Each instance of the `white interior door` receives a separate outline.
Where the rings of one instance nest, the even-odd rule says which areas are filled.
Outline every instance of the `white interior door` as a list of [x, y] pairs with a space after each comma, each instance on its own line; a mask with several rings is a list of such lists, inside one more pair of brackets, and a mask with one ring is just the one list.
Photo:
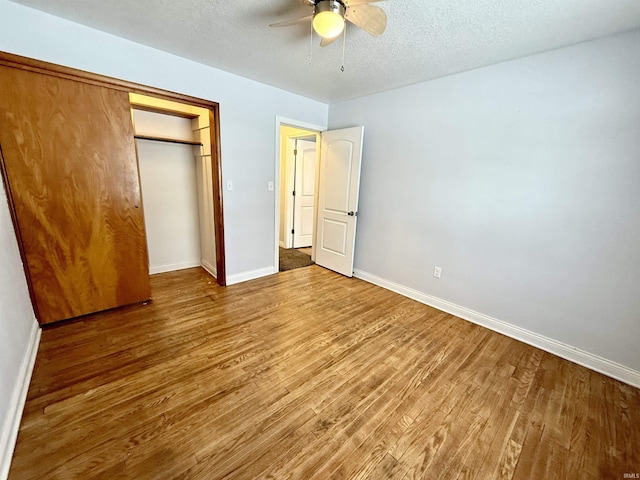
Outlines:
[[315, 189], [316, 165], [316, 142], [307, 140], [297, 140], [295, 160], [295, 182], [293, 238], [293, 247], [296, 248], [308, 247], [312, 245], [314, 225]]
[[347, 276], [351, 277], [353, 273], [354, 249], [355, 243], [362, 149], [364, 126], [322, 132], [319, 181], [317, 237], [315, 259], [317, 264]]

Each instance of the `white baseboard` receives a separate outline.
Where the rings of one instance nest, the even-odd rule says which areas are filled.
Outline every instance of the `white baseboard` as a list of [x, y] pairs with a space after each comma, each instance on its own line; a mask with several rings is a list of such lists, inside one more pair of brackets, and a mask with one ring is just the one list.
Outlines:
[[279, 242], [279, 246], [282, 248], [286, 248], [286, 245], [284, 241], [280, 240]]
[[640, 372], [625, 366], [536, 333], [472, 310], [393, 282], [355, 268], [354, 276], [361, 279], [456, 316], [466, 320], [538, 348], [580, 365], [631, 385], [640, 388]]
[[2, 430], [0, 433], [0, 479], [6, 479], [8, 474], [16, 442], [20, 424], [23, 412], [35, 362], [41, 335], [41, 330], [38, 324], [34, 319], [29, 341], [29, 344], [22, 361], [18, 377], [12, 392], [7, 412], [2, 425]]
[[150, 266], [149, 271], [150, 275], [167, 272], [174, 271], [201, 266], [200, 259], [191, 260], [183, 262], [168, 264], [158, 265], [154, 266]]
[[251, 280], [278, 273], [278, 270], [271, 267], [267, 267], [262, 269], [227, 276], [227, 286]]
[[216, 266], [213, 265], [204, 259], [201, 259], [201, 264], [202, 268], [203, 268], [214, 277], [217, 279], [217, 270]]

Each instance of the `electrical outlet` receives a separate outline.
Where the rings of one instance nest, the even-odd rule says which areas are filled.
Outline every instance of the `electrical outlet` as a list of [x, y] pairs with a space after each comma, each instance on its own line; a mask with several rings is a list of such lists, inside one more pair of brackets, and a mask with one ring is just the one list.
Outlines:
[[226, 189], [229, 191], [233, 190], [233, 184], [231, 180], [227, 180], [226, 185]]
[[274, 182], [270, 181], [269, 183], [268, 181], [268, 191], [274, 191]]
[[441, 267], [436, 266], [435, 268], [434, 266], [434, 271], [433, 276], [437, 278], [441, 278], [441, 275], [442, 271]]

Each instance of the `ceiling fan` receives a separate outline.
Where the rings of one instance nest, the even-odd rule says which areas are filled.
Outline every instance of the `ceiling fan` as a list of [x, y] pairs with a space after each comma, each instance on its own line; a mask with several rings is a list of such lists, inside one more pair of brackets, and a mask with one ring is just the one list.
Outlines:
[[387, 18], [385, 12], [379, 7], [371, 4], [382, 0], [297, 0], [313, 8], [313, 14], [304, 17], [272, 24], [271, 27], [282, 27], [311, 22], [314, 30], [321, 36], [321, 46], [326, 46], [338, 39], [345, 28], [345, 20], [350, 22], [374, 36], [380, 35], [386, 30]]

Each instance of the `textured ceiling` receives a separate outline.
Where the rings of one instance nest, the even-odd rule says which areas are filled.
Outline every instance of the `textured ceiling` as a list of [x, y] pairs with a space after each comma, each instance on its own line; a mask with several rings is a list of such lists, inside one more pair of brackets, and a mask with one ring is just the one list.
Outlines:
[[329, 103], [386, 90], [625, 31], [640, 28], [640, 0], [387, 0], [377, 4], [387, 12], [388, 30], [380, 37], [373, 37], [352, 25], [348, 25], [345, 56], [345, 71], [341, 72], [342, 40], [320, 49], [318, 36], [310, 44], [310, 27], [302, 25], [284, 28], [269, 28], [269, 24], [311, 14], [311, 9], [297, 0], [231, 0], [227, 2], [214, 0], [12, 0], [22, 4], [205, 64]]

